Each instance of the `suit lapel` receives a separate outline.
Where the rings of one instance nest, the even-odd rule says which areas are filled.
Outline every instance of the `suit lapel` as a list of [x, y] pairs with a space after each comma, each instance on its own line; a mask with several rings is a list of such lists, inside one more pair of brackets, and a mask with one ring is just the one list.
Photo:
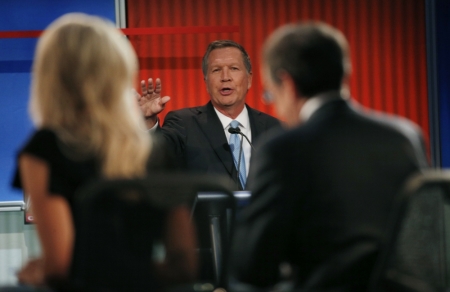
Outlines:
[[262, 113], [260, 112], [255, 110], [246, 105], [247, 107], [250, 125], [251, 130], [252, 142], [256, 140], [256, 139], [261, 133], [265, 131], [266, 127], [265, 122], [261, 119], [257, 117]]
[[221, 123], [210, 101], [207, 105], [199, 108], [199, 114], [195, 117], [201, 130], [205, 135], [209, 141], [211, 147], [225, 167], [231, 176], [233, 173], [234, 165], [229, 145], [228, 143]]

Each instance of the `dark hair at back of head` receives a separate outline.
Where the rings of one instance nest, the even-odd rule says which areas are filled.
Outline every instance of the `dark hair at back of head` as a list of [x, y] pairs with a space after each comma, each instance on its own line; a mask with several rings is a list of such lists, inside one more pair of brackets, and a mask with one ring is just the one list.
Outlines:
[[350, 70], [350, 64], [348, 54], [348, 46], [346, 40], [339, 31], [324, 23], [311, 22], [302, 24], [292, 25], [285, 26], [276, 31], [266, 44], [264, 50], [263, 55], [264, 61], [268, 67], [273, 81], [277, 83], [281, 82], [279, 73], [284, 71], [290, 75], [294, 80], [297, 90], [305, 97], [311, 97], [323, 92], [340, 89], [344, 76], [348, 75]]
[[204, 77], [205, 78], [206, 78], [208, 65], [208, 59], [210, 54], [212, 50], [218, 49], [232, 47], [236, 48], [240, 50], [242, 54], [244, 64], [248, 73], [252, 73], [252, 67], [249, 55], [246, 51], [243, 46], [231, 40], [218, 40], [214, 41], [209, 44], [205, 53], [202, 60], [202, 69]]

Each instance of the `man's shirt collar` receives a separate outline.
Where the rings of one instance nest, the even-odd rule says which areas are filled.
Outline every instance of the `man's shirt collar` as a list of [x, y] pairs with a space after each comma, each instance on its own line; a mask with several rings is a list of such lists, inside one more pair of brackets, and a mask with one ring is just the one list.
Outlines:
[[[244, 108], [241, 112], [234, 120], [235, 120], [239, 122], [239, 127], [241, 127], [244, 129], [249, 129], [250, 127], [249, 122], [248, 111], [246, 106], [244, 106]], [[223, 129], [226, 130], [229, 126], [232, 120], [233, 121], [230, 117], [226, 116], [220, 112], [215, 108], [214, 108], [223, 126]]]

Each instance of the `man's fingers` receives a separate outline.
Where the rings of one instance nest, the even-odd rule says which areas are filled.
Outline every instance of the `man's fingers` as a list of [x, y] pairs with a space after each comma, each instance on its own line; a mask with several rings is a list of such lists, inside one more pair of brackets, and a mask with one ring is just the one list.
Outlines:
[[160, 94], [161, 90], [161, 81], [158, 77], [155, 81], [155, 85], [152, 78], [149, 78], [146, 83], [145, 79], [141, 81], [141, 87], [142, 95], [144, 96], [148, 94], [152, 95], [153, 94]]
[[145, 80], [142, 80], [141, 83], [141, 87], [142, 95], [146, 95], [147, 93], [147, 88]]
[[160, 105], [163, 106], [170, 100], [170, 97], [169, 96], [166, 96], [162, 97], [160, 101]]
[[157, 78], [156, 81], [155, 89], [155, 93], [159, 94], [161, 91], [161, 87], [162, 89], [161, 85], [161, 81], [160, 78]]
[[153, 84], [153, 80], [154, 79], [150, 78], [148, 80], [148, 87], [147, 89], [149, 94], [153, 94], [154, 89]]

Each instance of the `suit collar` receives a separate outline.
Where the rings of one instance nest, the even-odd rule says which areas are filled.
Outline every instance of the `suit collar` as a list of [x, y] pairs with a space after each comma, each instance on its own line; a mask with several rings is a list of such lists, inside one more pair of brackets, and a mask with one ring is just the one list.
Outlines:
[[263, 119], [257, 118], [260, 117], [262, 113], [259, 111], [252, 108], [247, 105], [246, 105], [248, 112], [250, 127], [251, 128], [252, 142], [256, 141], [257, 137], [261, 135], [263, 132], [267, 130], [267, 126]]
[[307, 121], [311, 116], [323, 106], [329, 102], [337, 100], [343, 99], [341, 96], [339, 91], [328, 91], [330, 92], [325, 92], [307, 99], [307, 100], [302, 107], [299, 114], [300, 121], [303, 123]]
[[346, 99], [338, 98], [339, 99], [334, 99], [325, 103], [319, 108], [310, 116], [308, 120], [301, 124], [302, 125], [310, 124], [323, 119], [328, 118], [337, 114], [350, 110], [352, 110], [352, 107]]

